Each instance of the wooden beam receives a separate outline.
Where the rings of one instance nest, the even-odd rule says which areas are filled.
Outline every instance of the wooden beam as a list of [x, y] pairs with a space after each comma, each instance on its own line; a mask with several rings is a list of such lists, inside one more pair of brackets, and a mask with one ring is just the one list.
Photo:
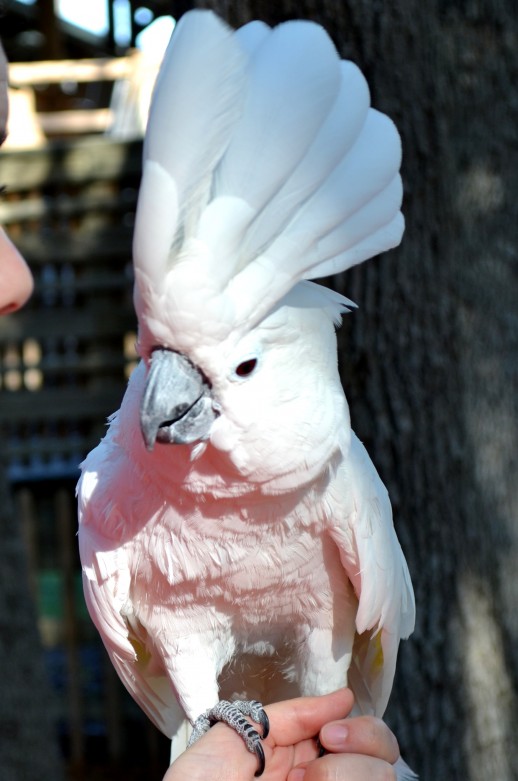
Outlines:
[[122, 192], [90, 192], [84, 191], [68, 195], [60, 193], [58, 197], [52, 198], [39, 193], [22, 200], [8, 200], [0, 201], [0, 224], [6, 227], [10, 224], [38, 220], [53, 217], [69, 219], [91, 213], [98, 213], [119, 215], [122, 213], [135, 210], [137, 201], [137, 185], [133, 188], [128, 187]]
[[6, 185], [10, 193], [41, 187], [50, 187], [60, 183], [72, 185], [87, 181], [116, 179], [136, 176], [138, 180], [141, 169], [141, 154], [142, 144], [140, 140], [128, 142], [118, 141], [105, 137], [93, 137], [86, 139], [69, 139], [65, 141], [53, 142], [44, 148], [12, 151], [0, 152], [0, 168], [2, 172], [2, 184]]
[[[105, 379], [102, 389], [95, 392], [87, 387], [44, 389], [40, 391], [32, 392], [28, 391], [2, 392], [2, 403], [0, 407], [0, 424], [9, 424], [39, 420], [64, 421], [95, 420], [103, 424], [105, 416], [116, 410], [120, 405], [125, 389], [124, 382], [116, 383]], [[7, 446], [3, 440], [3, 446]]]
[[129, 308], [125, 311], [121, 310], [120, 305], [115, 306], [109, 301], [96, 309], [92, 307], [87, 311], [82, 311], [75, 309], [50, 309], [42, 316], [42, 311], [27, 310], [17, 313], [16, 317], [2, 320], [0, 327], [0, 345], [34, 336], [40, 340], [63, 337], [64, 328], [78, 339], [87, 340], [114, 338], [120, 337], [122, 350], [122, 336], [126, 331], [136, 331], [135, 316]]
[[89, 59], [29, 62], [15, 62], [9, 64], [9, 84], [12, 87], [33, 86], [53, 83], [78, 82], [114, 81], [131, 77], [139, 63], [141, 56], [140, 52], [136, 51], [130, 55], [117, 58], [93, 58]]
[[105, 132], [113, 123], [114, 115], [112, 109], [107, 108], [103, 109], [69, 110], [64, 110], [52, 112], [38, 112], [38, 118], [39, 122], [45, 134], [64, 134], [75, 133], [82, 134], [100, 132]]

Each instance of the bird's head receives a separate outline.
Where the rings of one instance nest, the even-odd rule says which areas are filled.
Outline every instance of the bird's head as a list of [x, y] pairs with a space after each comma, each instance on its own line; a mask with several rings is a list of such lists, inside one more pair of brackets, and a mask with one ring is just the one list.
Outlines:
[[141, 399], [140, 414], [141, 431], [148, 450], [163, 446], [189, 445], [190, 449], [205, 450], [199, 443], [206, 443], [223, 455], [240, 475], [253, 482], [277, 481], [299, 472], [309, 477], [312, 463], [327, 461], [336, 445], [336, 428], [344, 426], [345, 401], [338, 376], [334, 325], [345, 303], [334, 294], [312, 283], [302, 283], [289, 293], [261, 323], [245, 333], [231, 334], [223, 341], [194, 345], [181, 350], [162, 345], [152, 345], [146, 358], [147, 372]]

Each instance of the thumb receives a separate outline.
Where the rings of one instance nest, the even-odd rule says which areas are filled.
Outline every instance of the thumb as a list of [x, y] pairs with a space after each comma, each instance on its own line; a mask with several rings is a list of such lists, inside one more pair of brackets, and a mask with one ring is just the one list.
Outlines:
[[273, 704], [265, 707], [270, 721], [270, 735], [265, 741], [272, 746], [292, 746], [303, 740], [317, 736], [324, 724], [347, 716], [352, 708], [354, 700], [352, 692], [346, 687], [330, 694], [316, 697], [302, 697]]

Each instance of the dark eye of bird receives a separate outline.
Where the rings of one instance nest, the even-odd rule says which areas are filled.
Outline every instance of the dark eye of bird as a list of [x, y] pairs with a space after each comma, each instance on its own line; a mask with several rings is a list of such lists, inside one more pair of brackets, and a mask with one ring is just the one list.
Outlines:
[[256, 367], [257, 363], [257, 358], [251, 358], [240, 363], [235, 370], [236, 374], [240, 377], [244, 377], [249, 376], [253, 372]]

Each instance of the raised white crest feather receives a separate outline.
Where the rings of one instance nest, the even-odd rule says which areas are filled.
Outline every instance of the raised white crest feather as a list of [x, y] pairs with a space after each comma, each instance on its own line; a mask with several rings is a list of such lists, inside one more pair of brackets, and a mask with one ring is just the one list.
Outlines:
[[[338, 273], [400, 243], [404, 225], [401, 213], [402, 187], [399, 172], [401, 149], [398, 133], [390, 119], [370, 107], [369, 91], [363, 75], [353, 63], [341, 60], [326, 32], [318, 25], [303, 21], [288, 22], [272, 29], [256, 21], [234, 32], [209, 11], [194, 11], [181, 18], [166, 53], [153, 98], [144, 151], [143, 177], [137, 212], [134, 245], [137, 314], [154, 331], [146, 313], [155, 311], [156, 293], [175, 290], [168, 300], [169, 316], [193, 305], [193, 286], [200, 275], [212, 278], [210, 287], [196, 289], [195, 302], [207, 328], [199, 327], [198, 339], [213, 333], [214, 320], [230, 329], [251, 329], [297, 282]], [[181, 267], [187, 264], [196, 272], [186, 275]]]

